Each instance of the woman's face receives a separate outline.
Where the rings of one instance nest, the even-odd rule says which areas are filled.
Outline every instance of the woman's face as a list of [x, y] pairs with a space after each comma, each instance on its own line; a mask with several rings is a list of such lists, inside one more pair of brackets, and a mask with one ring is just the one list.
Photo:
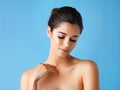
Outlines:
[[78, 25], [69, 23], [68, 22], [64, 22], [62, 23], [57, 27], [55, 29], [54, 28], [52, 32], [51, 32], [49, 27], [47, 31], [49, 38], [50, 36], [51, 42], [51, 49], [59, 56], [63, 56], [61, 57], [68, 55], [69, 55], [69, 54], [75, 46], [77, 42], [80, 32], [80, 29]]

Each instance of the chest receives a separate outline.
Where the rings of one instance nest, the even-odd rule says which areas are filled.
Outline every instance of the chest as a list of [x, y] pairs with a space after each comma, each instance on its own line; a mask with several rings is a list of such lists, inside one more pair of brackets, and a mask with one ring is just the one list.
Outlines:
[[79, 86], [81, 86], [79, 82], [77, 77], [73, 74], [69, 73], [63, 74], [56, 74], [53, 73], [49, 74], [44, 77], [38, 81], [37, 86], [37, 90], [83, 90], [79, 88], [82, 88]]

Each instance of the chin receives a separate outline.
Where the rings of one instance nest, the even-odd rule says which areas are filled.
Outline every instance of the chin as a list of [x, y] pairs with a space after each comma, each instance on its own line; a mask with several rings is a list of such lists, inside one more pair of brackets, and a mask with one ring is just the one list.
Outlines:
[[67, 54], [59, 53], [58, 52], [58, 57], [63, 58], [67, 57], [68, 56], [70, 55], [66, 53]]

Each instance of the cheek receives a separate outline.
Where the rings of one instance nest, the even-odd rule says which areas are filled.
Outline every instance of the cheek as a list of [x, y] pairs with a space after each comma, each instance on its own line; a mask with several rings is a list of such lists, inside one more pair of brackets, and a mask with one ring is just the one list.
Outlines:
[[76, 45], [76, 43], [74, 43], [71, 45], [71, 49], [73, 49]]
[[57, 38], [59, 37], [55, 37], [54, 36], [53, 41], [54, 46], [58, 46], [62, 44], [61, 43], [60, 39]]

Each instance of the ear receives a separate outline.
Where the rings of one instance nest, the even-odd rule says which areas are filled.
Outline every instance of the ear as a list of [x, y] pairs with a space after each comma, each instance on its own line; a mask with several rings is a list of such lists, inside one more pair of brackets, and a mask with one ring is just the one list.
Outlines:
[[50, 26], [49, 25], [47, 28], [47, 36], [50, 37], [51, 37], [51, 33], [52, 35], [51, 30]]

